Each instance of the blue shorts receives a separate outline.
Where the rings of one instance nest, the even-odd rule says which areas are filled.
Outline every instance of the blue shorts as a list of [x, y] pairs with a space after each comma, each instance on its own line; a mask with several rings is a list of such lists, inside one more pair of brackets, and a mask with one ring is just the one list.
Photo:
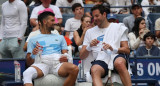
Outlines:
[[[108, 75], [108, 64], [107, 64], [103, 61], [99, 60], [95, 60], [91, 62], [92, 66], [95, 65], [99, 65], [105, 70], [105, 74], [100, 78], [103, 78]], [[115, 60], [120, 57], [124, 58], [126, 61], [126, 66], [128, 70], [128, 55], [124, 54], [118, 54], [113, 61], [113, 64]], [[111, 72], [118, 73], [116, 69], [115, 69]], [[91, 74], [91, 71], [90, 72]]]

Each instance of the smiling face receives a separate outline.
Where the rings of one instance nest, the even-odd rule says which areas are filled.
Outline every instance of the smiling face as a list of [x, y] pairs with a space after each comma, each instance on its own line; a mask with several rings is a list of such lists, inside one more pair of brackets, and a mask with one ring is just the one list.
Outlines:
[[48, 16], [47, 21], [46, 27], [49, 29], [53, 30], [54, 28], [55, 21], [55, 17], [53, 16]]
[[101, 25], [104, 21], [106, 19], [106, 15], [105, 11], [102, 15], [98, 9], [97, 9], [92, 12], [94, 19], [94, 23], [99, 26], [101, 26]]
[[46, 34], [52, 30], [54, 30], [55, 18], [54, 16], [49, 16], [45, 19], [43, 19], [43, 23], [39, 22], [40, 28], [41, 33]]

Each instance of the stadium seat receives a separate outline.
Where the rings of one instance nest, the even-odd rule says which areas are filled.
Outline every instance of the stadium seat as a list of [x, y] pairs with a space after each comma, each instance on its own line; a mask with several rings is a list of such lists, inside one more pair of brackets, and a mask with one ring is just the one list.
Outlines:
[[91, 12], [91, 8], [95, 5], [93, 4], [84, 4], [84, 12]]
[[122, 23], [124, 18], [133, 14], [116, 14], [116, 16], [119, 21], [119, 23]]
[[66, 20], [70, 18], [74, 17], [74, 14], [62, 14], [63, 18], [62, 27], [65, 27]]
[[149, 28], [152, 33], [155, 33], [155, 23], [156, 19], [160, 18], [160, 13], [150, 13], [147, 18], [147, 19], [149, 23]]

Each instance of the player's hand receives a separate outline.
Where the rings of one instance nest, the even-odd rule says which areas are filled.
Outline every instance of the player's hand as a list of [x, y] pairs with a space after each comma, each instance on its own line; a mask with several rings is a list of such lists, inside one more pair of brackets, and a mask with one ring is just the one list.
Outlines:
[[91, 41], [90, 46], [90, 47], [94, 46], [98, 46], [96, 45], [100, 42], [96, 39], [95, 39]]
[[103, 48], [104, 50], [111, 49], [109, 50], [113, 51], [113, 49], [111, 45], [104, 43], [103, 44]]
[[33, 50], [33, 52], [32, 50], [33, 55], [38, 55], [36, 54], [40, 51], [40, 47], [42, 49], [43, 48], [37, 41], [36, 46]]
[[20, 38], [18, 38], [18, 44], [20, 45], [22, 41], [22, 39]]
[[62, 55], [59, 60], [61, 64], [63, 62], [68, 62], [68, 61], [67, 57]]
[[140, 29], [139, 34], [140, 35], [144, 33], [144, 29]]

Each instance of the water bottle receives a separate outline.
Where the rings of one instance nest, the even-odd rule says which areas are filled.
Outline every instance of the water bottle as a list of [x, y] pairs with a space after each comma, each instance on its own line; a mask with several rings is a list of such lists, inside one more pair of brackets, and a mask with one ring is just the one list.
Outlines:
[[84, 82], [86, 81], [86, 77], [84, 73], [84, 70], [83, 61], [81, 61], [81, 71], [80, 69], [81, 73], [81, 77], [83, 83]]
[[81, 61], [80, 59], [78, 66], [79, 68], [78, 79], [79, 81], [81, 78]]
[[18, 61], [14, 61], [15, 71], [15, 82], [20, 82], [21, 80], [21, 70], [20, 63]]
[[37, 40], [36, 45], [38, 46], [39, 50], [35, 58], [35, 64], [41, 63], [41, 57], [43, 49], [43, 45], [42, 47], [38, 42]]

